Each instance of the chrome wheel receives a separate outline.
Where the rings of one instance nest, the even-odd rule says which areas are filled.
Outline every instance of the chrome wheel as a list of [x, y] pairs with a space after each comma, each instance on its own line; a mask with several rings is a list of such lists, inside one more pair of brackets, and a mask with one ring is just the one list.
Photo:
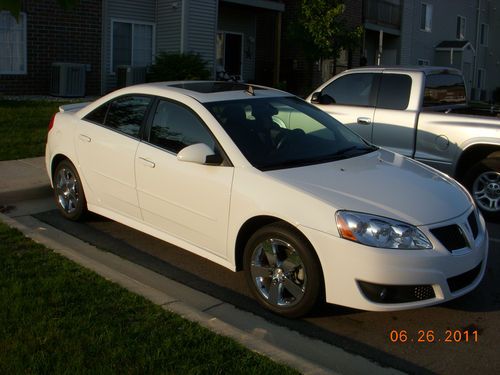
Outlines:
[[305, 267], [301, 258], [296, 250], [291, 244], [279, 239], [270, 238], [258, 244], [254, 249], [251, 258], [250, 273], [256, 288], [261, 295], [269, 304], [279, 307], [290, 307], [299, 303], [303, 298], [306, 291], [307, 281], [307, 277]]
[[73, 164], [68, 160], [62, 160], [57, 166], [54, 172], [53, 178], [54, 194], [55, 200], [61, 214], [68, 219], [76, 221], [83, 217], [87, 211], [85, 194], [84, 193], [79, 176]]
[[476, 202], [481, 209], [488, 212], [498, 212], [500, 209], [500, 173], [493, 171], [487, 171], [480, 174], [474, 181], [472, 187], [472, 194]]
[[67, 214], [71, 214], [78, 209], [80, 200], [79, 196], [78, 179], [70, 168], [63, 167], [58, 170], [55, 181], [55, 185], [57, 200], [60, 206]]

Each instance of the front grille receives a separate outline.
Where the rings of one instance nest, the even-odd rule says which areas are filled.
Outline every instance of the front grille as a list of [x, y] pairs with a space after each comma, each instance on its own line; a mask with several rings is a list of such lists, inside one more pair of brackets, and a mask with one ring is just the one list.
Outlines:
[[480, 273], [482, 262], [479, 265], [469, 271], [453, 277], [447, 279], [448, 284], [449, 288], [452, 293], [459, 290], [464, 288], [471, 284], [477, 277]]
[[475, 212], [472, 212], [468, 217], [468, 219], [467, 220], [469, 225], [474, 239], [476, 239], [478, 234], [478, 226], [476, 217]]
[[361, 281], [357, 281], [362, 292], [366, 298], [373, 302], [380, 303], [400, 303], [420, 301], [428, 299], [435, 298], [435, 294], [431, 285], [382, 285]]
[[451, 251], [463, 248], [469, 246], [462, 231], [459, 226], [454, 224], [455, 225], [444, 226], [446, 227], [435, 228], [430, 230], [433, 235], [438, 239], [447, 250], [451, 252]]

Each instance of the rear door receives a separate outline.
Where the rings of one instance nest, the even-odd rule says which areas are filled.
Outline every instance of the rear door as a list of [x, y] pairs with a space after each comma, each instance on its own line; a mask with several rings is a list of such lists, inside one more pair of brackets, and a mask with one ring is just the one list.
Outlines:
[[314, 104], [328, 113], [336, 119], [356, 132], [368, 141], [372, 141], [372, 129], [375, 110], [376, 89], [377, 85], [378, 73], [355, 73], [341, 76], [333, 81], [321, 91], [320, 102]]
[[82, 176], [92, 192], [91, 196], [96, 198], [97, 202], [88, 202], [136, 219], [140, 218], [140, 213], [135, 185], [134, 161], [139, 142], [139, 137], [148, 109], [152, 102], [152, 98], [144, 95], [127, 95], [116, 98], [92, 111], [82, 119], [77, 130], [76, 149], [80, 165], [83, 172]]
[[374, 115], [372, 135], [372, 142], [377, 145], [384, 147], [409, 157], [413, 156], [415, 141], [415, 131], [418, 114], [417, 109], [410, 109], [410, 97], [412, 86], [412, 78], [409, 74], [384, 72], [381, 76], [378, 89], [377, 103]]

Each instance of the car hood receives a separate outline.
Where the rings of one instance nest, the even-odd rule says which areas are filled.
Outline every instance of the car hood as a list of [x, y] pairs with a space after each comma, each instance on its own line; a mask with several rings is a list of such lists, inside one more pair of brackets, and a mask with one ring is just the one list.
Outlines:
[[275, 179], [313, 195], [337, 209], [344, 209], [373, 214], [403, 221], [415, 225], [426, 225], [451, 219], [463, 213], [472, 205], [466, 192], [455, 181], [436, 171], [413, 160], [383, 149], [368, 154], [333, 162], [288, 169], [276, 170], [267, 172]]

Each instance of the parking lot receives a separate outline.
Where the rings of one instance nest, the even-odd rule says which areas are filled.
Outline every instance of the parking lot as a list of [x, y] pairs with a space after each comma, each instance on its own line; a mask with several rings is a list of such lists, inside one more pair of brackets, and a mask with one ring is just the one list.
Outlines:
[[290, 320], [277, 317], [262, 309], [251, 297], [244, 280], [242, 272], [235, 273], [188, 252], [112, 221], [93, 214], [82, 223], [67, 222], [53, 209], [33, 215], [38, 219], [75, 236], [104, 250], [112, 252], [142, 265], [168, 277], [213, 296], [238, 308], [249, 311], [274, 323], [343, 348], [348, 351], [359, 354], [381, 364], [412, 373], [426, 373], [457, 374], [466, 372], [497, 373], [500, 368], [500, 359], [497, 354], [497, 343], [500, 326], [500, 276], [499, 269], [500, 225], [492, 223], [488, 225], [490, 236], [490, 247], [487, 273], [481, 285], [472, 293], [449, 303], [424, 309], [385, 313], [365, 312], [332, 305], [325, 305], [311, 316], [301, 320]]

